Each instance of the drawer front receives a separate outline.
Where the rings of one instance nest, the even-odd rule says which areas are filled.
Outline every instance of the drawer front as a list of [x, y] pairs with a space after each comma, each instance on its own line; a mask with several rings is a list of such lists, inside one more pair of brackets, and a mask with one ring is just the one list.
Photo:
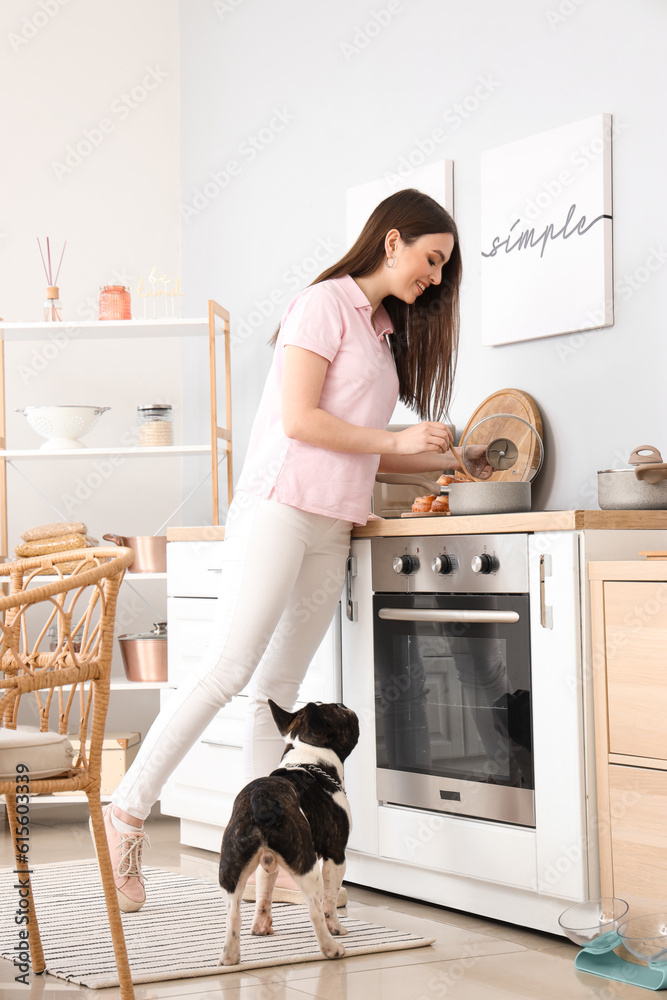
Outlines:
[[223, 541], [205, 542], [170, 542], [167, 546], [167, 595], [186, 597], [190, 596], [217, 597], [220, 587], [222, 564]]
[[665, 853], [667, 822], [667, 772], [611, 764], [609, 769], [610, 822], [613, 865], [613, 894], [626, 900], [633, 907], [664, 910], [667, 897], [667, 866], [665, 862]]
[[667, 582], [614, 582], [604, 584], [605, 635], [610, 752], [667, 760], [667, 728], [664, 723], [667, 712], [667, 687], [665, 670], [667, 643]]

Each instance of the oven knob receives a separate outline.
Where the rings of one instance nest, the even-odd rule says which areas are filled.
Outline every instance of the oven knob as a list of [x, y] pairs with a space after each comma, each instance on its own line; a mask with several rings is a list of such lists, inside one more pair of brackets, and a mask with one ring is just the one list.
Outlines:
[[494, 557], [487, 554], [482, 554], [473, 557], [471, 563], [471, 569], [476, 574], [481, 574], [485, 575], [490, 573], [497, 568], [497, 562]]
[[415, 556], [411, 555], [395, 556], [393, 562], [393, 569], [395, 573], [407, 575], [417, 571], [419, 568], [419, 559]]
[[452, 559], [446, 555], [442, 554], [437, 556], [432, 561], [431, 566], [433, 573], [445, 575], [451, 573], [453, 569]]

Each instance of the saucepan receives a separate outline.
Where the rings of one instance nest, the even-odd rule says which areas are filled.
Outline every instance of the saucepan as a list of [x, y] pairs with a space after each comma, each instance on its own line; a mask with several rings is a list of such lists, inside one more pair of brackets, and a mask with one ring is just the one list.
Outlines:
[[515, 414], [499, 413], [483, 418], [473, 425], [462, 441], [460, 452], [462, 469], [457, 473], [467, 481], [455, 482], [442, 486], [428, 477], [382, 473], [376, 476], [377, 481], [423, 487], [430, 494], [449, 496], [449, 512], [454, 515], [528, 512], [531, 508], [531, 481], [541, 468], [544, 452], [541, 437], [533, 426]]
[[454, 515], [465, 515], [516, 512], [525, 512], [531, 510], [531, 482], [479, 481], [456, 482], [444, 487], [427, 477], [416, 475], [380, 473], [375, 476], [378, 482], [399, 485], [414, 485], [425, 490], [426, 494], [449, 495], [449, 512]]
[[167, 641], [167, 622], [154, 623], [153, 630], [147, 633], [123, 635], [118, 637], [126, 676], [128, 680], [140, 682], [166, 682], [168, 678]]
[[628, 458], [628, 464], [634, 468], [597, 471], [599, 507], [604, 510], [660, 510], [667, 509], [667, 463], [663, 462], [661, 454], [658, 449], [651, 445], [641, 445], [634, 449]]
[[132, 572], [166, 572], [166, 550], [167, 536], [121, 536], [113, 534], [104, 534], [103, 539], [124, 547], [130, 548], [136, 554], [130, 568]]

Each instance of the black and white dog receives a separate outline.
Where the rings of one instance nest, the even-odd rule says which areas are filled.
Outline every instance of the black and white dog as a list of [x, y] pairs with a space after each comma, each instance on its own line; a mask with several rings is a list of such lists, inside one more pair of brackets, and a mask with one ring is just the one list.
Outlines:
[[234, 965], [240, 962], [241, 899], [248, 877], [257, 869], [255, 914], [251, 932], [258, 935], [272, 935], [271, 900], [279, 866], [290, 872], [308, 902], [311, 919], [323, 954], [329, 958], [341, 957], [345, 953], [342, 944], [332, 937], [348, 933], [339, 921], [336, 910], [337, 899], [345, 869], [345, 850], [351, 826], [349, 807], [343, 784], [343, 762], [356, 746], [359, 736], [359, 726], [356, 713], [340, 704], [310, 703], [295, 713], [288, 713], [269, 700], [269, 705], [275, 721], [287, 744], [280, 766], [267, 777], [256, 779], [243, 788], [235, 800], [232, 815], [223, 835], [219, 874], [221, 887], [227, 892], [227, 923], [225, 944], [219, 964]]

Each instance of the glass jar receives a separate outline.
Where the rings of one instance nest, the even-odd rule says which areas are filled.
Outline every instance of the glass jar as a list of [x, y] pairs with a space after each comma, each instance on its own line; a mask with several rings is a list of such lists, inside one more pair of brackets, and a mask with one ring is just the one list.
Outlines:
[[100, 288], [99, 303], [99, 320], [127, 320], [131, 319], [131, 304], [129, 288], [118, 285], [108, 285]]
[[168, 446], [173, 444], [173, 433], [172, 424], [173, 416], [171, 404], [145, 404], [137, 407], [139, 436], [139, 446]]
[[56, 286], [47, 286], [47, 296], [44, 305], [44, 318], [45, 322], [62, 322], [62, 308], [59, 296], [59, 288]]

